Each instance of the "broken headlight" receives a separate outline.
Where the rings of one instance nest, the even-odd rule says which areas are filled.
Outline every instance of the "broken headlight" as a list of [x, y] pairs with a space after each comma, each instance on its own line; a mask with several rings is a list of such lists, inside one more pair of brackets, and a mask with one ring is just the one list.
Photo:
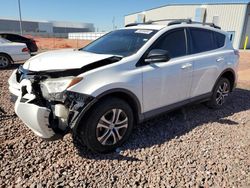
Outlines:
[[42, 92], [43, 97], [49, 100], [64, 101], [65, 97], [64, 95], [64, 91], [68, 88], [80, 82], [83, 78], [81, 77], [77, 77], [69, 76], [71, 77], [55, 78], [49, 78], [45, 80], [40, 83], [40, 87]]

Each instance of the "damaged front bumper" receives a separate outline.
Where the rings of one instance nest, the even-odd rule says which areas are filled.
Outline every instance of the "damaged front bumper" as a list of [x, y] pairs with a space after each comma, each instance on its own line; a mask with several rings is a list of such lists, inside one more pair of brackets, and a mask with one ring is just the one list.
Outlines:
[[47, 108], [38, 106], [38, 105], [20, 102], [20, 99], [18, 98], [15, 104], [15, 111], [19, 118], [38, 136], [42, 138], [49, 139], [55, 137], [56, 135], [55, 131], [51, 128], [50, 127], [49, 117], [51, 112], [51, 110]]
[[34, 89], [38, 87], [37, 86], [33, 88], [33, 84], [29, 79], [23, 79], [19, 84], [15, 77], [15, 72], [9, 79], [10, 88], [10, 92], [18, 99], [15, 102], [15, 111], [18, 116], [25, 124], [29, 128], [38, 136], [45, 139], [50, 140], [54, 140], [60, 138], [67, 133], [76, 126], [83, 115], [89, 107], [92, 102], [94, 101], [94, 97], [70, 91], [66, 91], [63, 93], [64, 97], [64, 101], [49, 101], [42, 97], [41, 93]]
[[86, 111], [90, 103], [94, 99], [91, 97], [87, 97], [84, 95], [77, 93], [70, 92], [66, 92], [68, 96], [66, 98], [66, 104], [48, 104], [48, 107], [42, 106], [36, 103], [36, 98], [29, 100], [27, 97], [27, 93], [24, 97], [19, 97], [15, 103], [15, 111], [18, 116], [26, 125], [28, 127], [38, 136], [45, 139], [51, 140], [55, 140], [61, 137], [67, 133], [72, 129], [78, 124], [80, 119]]

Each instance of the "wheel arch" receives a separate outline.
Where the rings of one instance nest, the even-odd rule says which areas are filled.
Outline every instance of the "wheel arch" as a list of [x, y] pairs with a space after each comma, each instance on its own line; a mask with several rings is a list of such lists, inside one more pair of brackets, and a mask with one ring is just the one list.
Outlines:
[[234, 70], [230, 68], [226, 69], [221, 73], [217, 79], [213, 88], [213, 92], [214, 90], [216, 86], [216, 85], [222, 77], [227, 78], [229, 80], [230, 84], [231, 88], [230, 86], [230, 91], [232, 92], [236, 84], [236, 74]]
[[[132, 109], [135, 121], [135, 123], [140, 123], [142, 120], [143, 119], [141, 111], [141, 105], [139, 100], [135, 94], [130, 91], [126, 89], [118, 88], [114, 89], [111, 89], [106, 91], [95, 97], [94, 102], [86, 109], [85, 109], [83, 114], [79, 117], [79, 121], [78, 122], [86, 117], [88, 114], [95, 106], [97, 104], [101, 101], [106, 99], [107, 98], [111, 97], [115, 97], [123, 100], [128, 103], [128, 104], [131, 108]], [[79, 125], [79, 123], [77, 123], [74, 127], [73, 129], [76, 131], [78, 129]]]
[[11, 56], [8, 54], [4, 52], [0, 52], [0, 55], [4, 55], [8, 57], [10, 60], [12, 64], [14, 62]]
[[139, 100], [135, 94], [130, 91], [126, 89], [121, 88], [117, 88], [115, 89], [111, 89], [97, 96], [97, 102], [101, 100], [103, 100], [108, 97], [114, 97], [119, 98], [123, 100], [129, 104], [133, 111], [134, 116], [137, 123], [140, 122], [141, 116], [141, 105]]

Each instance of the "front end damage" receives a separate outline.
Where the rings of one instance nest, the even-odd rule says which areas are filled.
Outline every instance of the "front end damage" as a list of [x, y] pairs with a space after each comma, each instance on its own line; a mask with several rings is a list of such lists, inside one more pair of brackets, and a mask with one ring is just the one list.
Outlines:
[[53, 80], [57, 79], [57, 76], [61, 77], [60, 73], [55, 74], [55, 72], [47, 72], [41, 73], [33, 72], [23, 69], [21, 66], [17, 71], [13, 72], [9, 80], [11, 94], [18, 97], [15, 102], [15, 112], [19, 117], [34, 133], [40, 137], [45, 139], [54, 140], [59, 138], [69, 132], [78, 122], [81, 116], [88, 106], [95, 99], [91, 96], [82, 94], [66, 90], [59, 92], [54, 93], [47, 90], [45, 82], [48, 80]]

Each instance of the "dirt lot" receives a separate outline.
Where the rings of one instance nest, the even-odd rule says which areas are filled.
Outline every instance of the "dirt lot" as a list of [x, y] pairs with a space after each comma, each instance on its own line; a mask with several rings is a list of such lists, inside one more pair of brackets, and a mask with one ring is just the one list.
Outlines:
[[240, 87], [246, 87], [250, 88], [250, 50], [246, 51], [241, 51], [240, 55], [241, 59], [240, 57], [239, 72], [238, 72], [239, 74], [239, 78], [240, 84], [239, 82]]
[[73, 144], [71, 135], [67, 135], [61, 140], [53, 142], [48, 142], [36, 137], [14, 114], [13, 105], [9, 101], [10, 97], [8, 90], [7, 80], [12, 70], [1, 70], [0, 91], [0, 106], [7, 114], [0, 114], [0, 187], [126, 187], [250, 187], [250, 78], [250, 53], [243, 53], [240, 68], [240, 85], [231, 95], [228, 102], [222, 110], [212, 110], [201, 104], [187, 107], [150, 121], [136, 127], [128, 142], [115, 153], [104, 155], [93, 154], [84, 147], [80, 147], [77, 143]]
[[39, 49], [39, 51], [50, 50], [54, 49], [69, 48], [80, 48], [84, 46], [85, 46], [91, 42], [90, 40], [77, 40], [61, 38], [53, 38], [35, 37], [27, 35], [26, 37], [31, 38], [33, 38], [36, 42], [37, 45]]

